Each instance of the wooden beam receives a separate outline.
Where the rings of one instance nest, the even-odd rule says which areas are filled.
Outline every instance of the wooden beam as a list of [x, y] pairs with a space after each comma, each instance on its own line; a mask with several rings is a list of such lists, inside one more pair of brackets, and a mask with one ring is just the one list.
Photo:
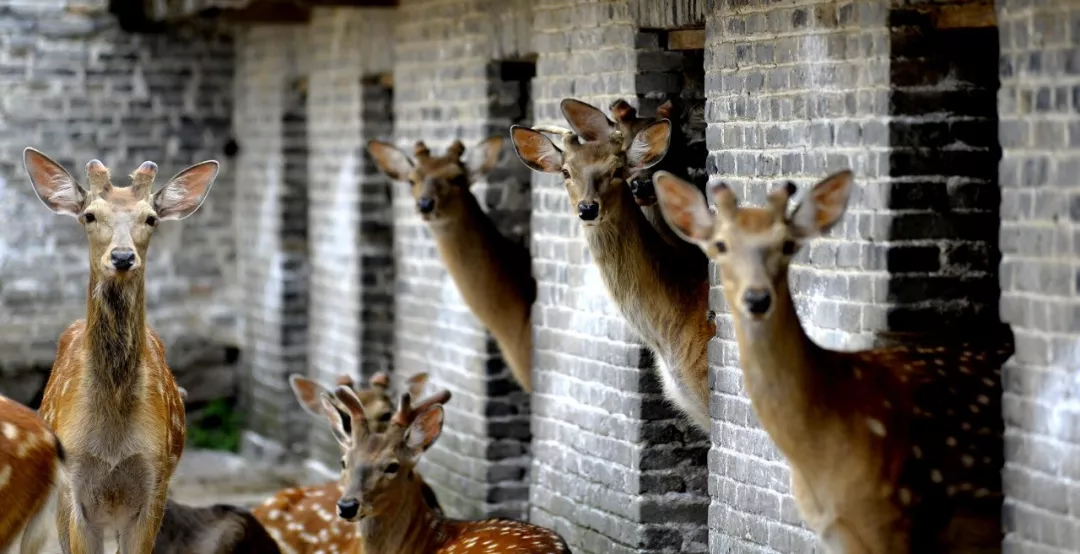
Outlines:
[[994, 4], [989, 2], [970, 2], [962, 4], [944, 5], [934, 8], [932, 15], [935, 27], [939, 29], [980, 28], [993, 27], [997, 26]]
[[688, 29], [684, 30], [673, 30], [668, 33], [667, 49], [671, 51], [688, 50], [703, 50], [705, 46], [706, 33], [704, 29]]

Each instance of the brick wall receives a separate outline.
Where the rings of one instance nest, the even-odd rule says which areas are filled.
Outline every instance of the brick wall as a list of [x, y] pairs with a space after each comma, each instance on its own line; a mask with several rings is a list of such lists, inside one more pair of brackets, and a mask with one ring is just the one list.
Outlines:
[[[533, 232], [534, 272], [538, 280], [538, 296], [533, 313], [536, 341], [533, 406], [534, 455], [530, 515], [533, 522], [554, 528], [569, 541], [574, 552], [593, 553], [663, 552], [704, 552], [707, 547], [704, 444], [664, 401], [655, 373], [648, 366], [648, 355], [608, 297], [584, 241], [580, 222], [571, 208], [562, 182], [545, 174], [533, 176]], [[629, 2], [574, 2], [547, 0], [534, 5], [534, 42], [537, 53], [537, 78], [533, 85], [536, 122], [566, 125], [558, 106], [564, 97], [580, 98], [606, 110], [612, 101], [622, 97], [635, 104], [649, 89], [638, 86], [636, 40], [638, 33]]]
[[1001, 87], [997, 99], [1003, 155], [999, 169], [1002, 197], [1001, 250], [1002, 318], [1012, 325], [1017, 341], [1016, 353], [1005, 369], [1006, 465], [1004, 476], [1007, 498], [1005, 515], [1006, 545], [1009, 552], [1072, 553], [1080, 546], [1080, 514], [1077, 510], [1080, 442], [1076, 432], [1079, 410], [1075, 400], [1080, 357], [1080, 188], [1077, 183], [1080, 166], [1080, 8], [1076, 2], [1032, 3], [1008, 0], [996, 2], [1001, 47], [1000, 68]]
[[0, 99], [5, 115], [0, 126], [0, 204], [6, 224], [0, 236], [0, 351], [0, 391], [27, 403], [33, 401], [43, 386], [54, 355], [56, 338], [70, 322], [85, 315], [85, 289], [88, 278], [86, 235], [74, 219], [54, 216], [35, 198], [21, 164], [21, 149], [32, 145], [57, 159], [81, 179], [87, 160], [97, 157], [111, 167], [120, 180], [147, 158], [161, 167], [159, 184], [186, 165], [211, 158], [222, 160], [222, 170], [206, 203], [192, 219], [161, 226], [153, 241], [147, 279], [149, 321], [166, 341], [170, 361], [183, 384], [199, 364], [188, 365], [208, 353], [221, 358], [223, 346], [237, 346], [235, 299], [237, 287], [232, 221], [235, 170], [221, 152], [231, 124], [233, 47], [232, 38], [207, 26], [177, 27], [160, 34], [128, 34], [121, 32], [102, 2], [80, 2], [87, 10], [67, 11], [68, 1], [54, 0], [38, 2], [0, 1]]

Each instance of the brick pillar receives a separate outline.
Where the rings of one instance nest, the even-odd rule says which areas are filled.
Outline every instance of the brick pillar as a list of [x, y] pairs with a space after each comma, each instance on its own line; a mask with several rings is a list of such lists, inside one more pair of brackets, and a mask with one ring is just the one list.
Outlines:
[[[710, 179], [727, 181], [745, 203], [761, 205], [770, 187], [788, 179], [805, 188], [836, 169], [852, 168], [859, 186], [842, 224], [801, 252], [789, 272], [797, 307], [808, 333], [821, 345], [845, 349], [865, 348], [884, 341], [892, 332], [925, 333], [943, 329], [993, 328], [996, 321], [997, 185], [993, 169], [1000, 152], [993, 137], [996, 34], [990, 29], [936, 29], [930, 14], [882, 1], [775, 6], [763, 0], [738, 9], [718, 4], [708, 16], [707, 41], [708, 142]], [[710, 456], [710, 552], [803, 552], [817, 547], [791, 499], [787, 464], [758, 424], [743, 389], [731, 318], [725, 313], [720, 286], [713, 286], [713, 305], [719, 314], [720, 330], [711, 347], [713, 446]]]
[[[496, 515], [523, 517], [527, 511], [527, 474], [530, 436], [527, 398], [514, 383], [492, 338], [464, 303], [452, 278], [446, 273], [428, 229], [416, 213], [415, 202], [405, 183], [394, 183], [394, 233], [396, 264], [395, 358], [393, 367], [399, 379], [421, 371], [431, 372], [433, 386], [450, 388], [455, 398], [446, 406], [446, 423], [441, 438], [423, 458], [420, 470], [451, 515], [474, 518]], [[453, 6], [430, 0], [402, 1], [397, 14], [394, 109], [396, 143], [410, 153], [416, 140], [423, 140], [433, 152], [441, 154], [456, 137], [469, 149], [494, 132], [507, 136], [508, 122], [527, 113], [515, 106], [522, 93], [511, 67], [492, 62], [520, 58], [522, 37], [514, 32], [528, 26], [529, 2], [463, 3]], [[502, 233], [523, 243], [528, 233], [528, 188], [514, 164], [519, 164], [507, 146], [501, 167], [489, 174], [490, 181], [471, 188]]]
[[1005, 406], [1007, 429], [1005, 481], [1007, 494], [1005, 520], [1007, 551], [1021, 553], [1062, 553], [1080, 550], [1080, 517], [1076, 502], [1080, 495], [1080, 438], [1077, 434], [1077, 376], [1080, 369], [1080, 183], [1080, 26], [1080, 2], [1033, 3], [1008, 0], [996, 2], [1001, 47], [1000, 68], [1001, 88], [998, 95], [999, 132], [1003, 153], [1000, 169], [1001, 201], [1001, 314], [1012, 325], [1017, 341], [1017, 351], [1005, 370]]
[[[581, 227], [560, 178], [533, 174], [533, 232], [534, 272], [538, 280], [538, 297], [532, 313], [536, 337], [531, 520], [562, 533], [576, 553], [704, 552], [707, 544], [705, 480], [706, 442], [666, 403], [648, 353], [609, 298], [582, 235]], [[562, 98], [575, 97], [606, 110], [617, 97], [644, 104], [642, 115], [650, 115], [659, 102], [652, 94], [658, 81], [671, 82], [667, 92], [678, 92], [678, 78], [640, 62], [651, 53], [658, 58], [658, 37], [639, 32], [640, 19], [627, 1], [570, 4], [543, 0], [534, 6], [534, 42], [539, 56], [534, 87], [537, 123], [567, 125], [558, 107]]]
[[[390, 70], [392, 57], [379, 42], [391, 40], [395, 13], [384, 9], [324, 8], [313, 10], [309, 48], [313, 54], [309, 82], [310, 202], [312, 273], [309, 377], [329, 386], [341, 372], [365, 381], [373, 372], [391, 368], [390, 350], [392, 322], [392, 238], [390, 234], [389, 192], [385, 181], [366, 157], [363, 146], [368, 138], [389, 136], [393, 124], [386, 92], [364, 76]], [[313, 421], [311, 469], [328, 477], [337, 474], [340, 449], [324, 422]]]
[[244, 286], [244, 366], [250, 378], [247, 426], [242, 446], [245, 455], [262, 459], [297, 458], [306, 454], [306, 435], [311, 422], [295, 403], [286, 375], [306, 369], [307, 271], [305, 106], [300, 75], [299, 47], [306, 39], [306, 28], [294, 26], [257, 26], [241, 31], [238, 46], [236, 125], [239, 144], [237, 205], [239, 257], [240, 278]]

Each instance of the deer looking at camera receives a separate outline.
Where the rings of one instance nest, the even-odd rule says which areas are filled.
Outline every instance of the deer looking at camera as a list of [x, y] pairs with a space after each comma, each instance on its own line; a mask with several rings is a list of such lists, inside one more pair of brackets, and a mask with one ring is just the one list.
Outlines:
[[0, 552], [17, 552], [11, 548], [18, 544], [20, 554], [36, 554], [42, 551], [48, 538], [60, 489], [65, 486], [65, 451], [48, 425], [32, 410], [0, 394], [0, 497], [3, 501], [0, 510]]
[[503, 145], [503, 137], [491, 137], [480, 143], [472, 155], [462, 159], [466, 147], [459, 141], [454, 141], [443, 156], [433, 156], [423, 142], [416, 142], [413, 159], [391, 144], [374, 140], [368, 142], [367, 149], [381, 171], [391, 179], [410, 182], [417, 210], [431, 231], [444, 264], [469, 308], [491, 333], [518, 383], [527, 392], [531, 391], [532, 344], [531, 307], [536, 295], [536, 283], [532, 275], [530, 255], [527, 248], [511, 241], [501, 234], [469, 189], [474, 178], [487, 173], [497, 165]]
[[[252, 513], [284, 549], [294, 554], [332, 552], [331, 546], [349, 544], [356, 541], [356, 526], [349, 525], [335, 516], [337, 501], [343, 492], [338, 481], [331, 481], [323, 484], [282, 490], [255, 508]], [[368, 388], [357, 388], [352, 378], [345, 374], [339, 374], [334, 384], [352, 389], [364, 406], [368, 425], [373, 433], [385, 433], [395, 409], [389, 393], [391, 380], [387, 374], [380, 372], [371, 377]], [[293, 391], [304, 410], [322, 420], [325, 414], [320, 398], [327, 390], [314, 381], [295, 374], [289, 378]], [[428, 381], [428, 373], [417, 373], [406, 380], [406, 389], [412, 397], [420, 397]], [[417, 474], [425, 501], [434, 512], [441, 515], [442, 511], [433, 489]], [[336, 405], [346, 431], [351, 433], [351, 416], [342, 406]], [[443, 396], [432, 396], [439, 400]]]
[[178, 173], [156, 194], [151, 191], [158, 167], [146, 161], [132, 174], [130, 187], [113, 186], [108, 169], [97, 159], [86, 164], [89, 190], [84, 189], [67, 170], [40, 152], [28, 147], [24, 153], [25, 167], [38, 196], [52, 212], [77, 218], [89, 236], [90, 277], [87, 298], [87, 317], [72, 324], [60, 337], [56, 358], [41, 402], [41, 417], [56, 431], [68, 454], [71, 485], [60, 497], [57, 521], [61, 549], [66, 553], [101, 553], [106, 531], [118, 533], [121, 553], [150, 553], [161, 522], [169, 480], [183, 451], [185, 438], [185, 412], [178, 388], [166, 363], [164, 347], [156, 333], [145, 323], [145, 272], [147, 249], [158, 222], [183, 219], [194, 213], [204, 201], [218, 172], [217, 161], [202, 162]]
[[512, 127], [511, 134], [518, 156], [534, 171], [561, 174], [572, 205], [583, 224], [585, 237], [608, 292], [630, 325], [654, 353], [667, 398], [691, 417], [692, 422], [707, 433], [709, 428], [707, 343], [717, 331], [708, 306], [708, 264], [701, 252], [672, 248], [657, 232], [637, 204], [626, 182], [628, 176], [656, 165], [667, 152], [671, 130], [670, 120], [662, 119], [647, 124], [628, 141], [598, 109], [569, 98], [561, 103], [564, 115], [577, 130], [587, 130], [594, 139], [580, 143], [575, 132], [546, 126], [543, 130], [563, 134], [561, 149], [539, 131], [519, 126]]
[[344, 428], [340, 413], [328, 393], [322, 396], [322, 403], [335, 435], [343, 450], [342, 494], [337, 505], [339, 517], [357, 524], [359, 540], [352, 549], [339, 548], [338, 552], [414, 554], [477, 554], [495, 552], [526, 554], [570, 554], [564, 541], [552, 531], [530, 524], [509, 520], [463, 521], [446, 519], [433, 512], [424, 501], [415, 467], [420, 455], [430, 447], [441, 433], [443, 421], [443, 403], [450, 397], [428, 399], [413, 408], [410, 393], [404, 393], [385, 433], [377, 434], [369, 429], [363, 405], [349, 387], [338, 387], [335, 391], [335, 400], [347, 409], [354, 423], [348, 433]]
[[816, 345], [799, 323], [788, 282], [788, 264], [802, 244], [829, 231], [843, 216], [853, 187], [852, 173], [844, 170], [816, 183], [789, 216], [787, 206], [796, 186], [790, 183], [769, 194], [767, 207], [739, 207], [731, 190], [722, 184], [711, 189], [717, 210], [711, 213], [701, 192], [671, 174], [657, 173], [653, 179], [663, 213], [672, 228], [712, 257], [718, 265], [724, 294], [732, 311], [745, 387], [762, 426], [791, 464], [792, 490], [803, 517], [833, 553], [1001, 552], [1001, 474], [1003, 459], [1000, 367], [1013, 352], [1011, 337], [996, 347], [907, 345], [854, 352], [831, 351]]

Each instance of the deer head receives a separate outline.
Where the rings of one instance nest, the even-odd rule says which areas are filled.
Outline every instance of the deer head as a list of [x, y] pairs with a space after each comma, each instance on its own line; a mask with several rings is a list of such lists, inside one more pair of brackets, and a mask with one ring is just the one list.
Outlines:
[[432, 156], [424, 142], [416, 142], [413, 158], [389, 143], [373, 140], [368, 142], [367, 149], [381, 171], [391, 179], [410, 183], [417, 210], [423, 220], [428, 222], [449, 221], [463, 214], [463, 195], [471, 195], [469, 188], [476, 177], [488, 173], [498, 162], [503, 144], [502, 137], [495, 136], [482, 141], [470, 155], [464, 156], [466, 147], [459, 141], [455, 140], [443, 156]]
[[[443, 390], [413, 407], [411, 393], [404, 393], [385, 433], [377, 433], [368, 425], [364, 407], [355, 393], [349, 387], [337, 387], [332, 398], [328, 393], [321, 394], [321, 402], [336, 437], [343, 450], [341, 484], [343, 493], [338, 503], [339, 517], [353, 521], [385, 512], [386, 506], [400, 500], [411, 487], [419, 487], [421, 482], [414, 469], [421, 454], [429, 448], [441, 433], [443, 421], [443, 404], [449, 400], [450, 392]], [[334, 404], [333, 399], [345, 407], [352, 420], [360, 423], [347, 431], [342, 424], [340, 413]]]
[[845, 212], [853, 186], [853, 174], [846, 170], [834, 174], [816, 184], [789, 216], [787, 212], [787, 204], [796, 191], [795, 185], [789, 182], [771, 192], [765, 207], [739, 207], [734, 192], [722, 183], [709, 187], [716, 206], [716, 214], [711, 213], [703, 196], [693, 185], [667, 172], [657, 172], [654, 176], [654, 183], [663, 216], [671, 228], [683, 239], [697, 245], [718, 264], [724, 293], [730, 306], [748, 323], [767, 321], [779, 299], [790, 301], [787, 279], [789, 263], [803, 243], [825, 233], [839, 221]]
[[[573, 129], [511, 127], [511, 134], [517, 154], [526, 165], [535, 171], [561, 174], [572, 204], [580, 219], [587, 225], [602, 223], [604, 210], [618, 211], [627, 200], [621, 188], [632, 173], [649, 168], [660, 162], [668, 150], [671, 136], [671, 122], [665, 119], [657, 120], [646, 125], [628, 139], [599, 109], [574, 99], [564, 99], [561, 105], [563, 113]], [[554, 142], [541, 133], [545, 130], [562, 134], [562, 148], [557, 147]]]
[[[335, 380], [335, 386], [352, 389], [364, 406], [369, 427], [376, 433], [383, 433], [389, 424], [394, 409], [390, 397], [390, 378], [385, 372], [378, 372], [370, 378], [368, 388], [357, 388], [353, 379], [347, 374], [339, 374]], [[309, 414], [321, 418], [325, 415], [321, 400], [321, 394], [328, 391], [316, 382], [297, 374], [289, 376], [290, 385], [301, 407]], [[420, 397], [428, 381], [429, 373], [423, 372], [412, 375], [406, 381], [406, 390], [414, 397]], [[346, 430], [351, 430], [351, 417], [344, 407], [336, 405]]]
[[206, 161], [187, 168], [171, 178], [157, 194], [151, 191], [158, 167], [152, 161], [143, 162], [131, 176], [131, 186], [117, 187], [112, 184], [109, 170], [98, 160], [91, 160], [86, 167], [89, 190], [83, 188], [67, 170], [47, 156], [32, 148], [25, 148], [24, 165], [37, 196], [49, 209], [58, 214], [76, 217], [84, 227], [89, 238], [92, 275], [119, 280], [142, 274], [147, 249], [154, 229], [159, 221], [184, 219], [197, 211], [206, 197], [217, 175], [219, 167], [216, 161]]

